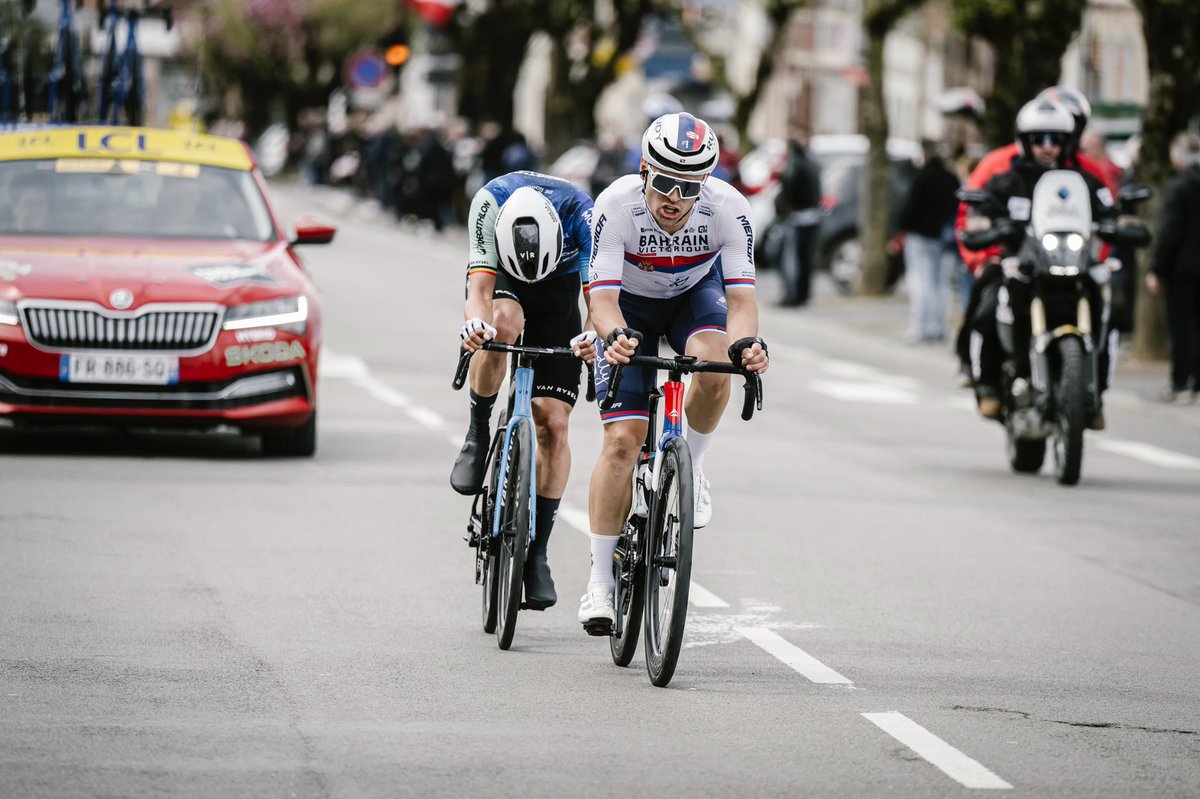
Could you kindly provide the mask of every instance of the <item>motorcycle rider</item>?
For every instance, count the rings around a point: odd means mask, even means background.
[[[977,216],[992,220],[1008,217],[1019,224],[1029,222],[1030,204],[1035,184],[1048,170],[1067,169],[1079,173],[1088,185],[1093,219],[1115,218],[1118,214],[1112,192],[1093,174],[1081,168],[1069,155],[1067,149],[1076,129],[1075,119],[1065,107],[1046,98],[1029,102],[1018,113],[1016,126],[1019,154],[1012,159],[1010,169],[994,176],[983,187],[989,198],[975,209]],[[1029,379],[1030,295],[1027,283],[1020,279],[1005,280],[997,265],[998,278],[986,282],[980,293],[978,308],[971,322],[970,347],[971,364],[980,414],[988,418],[1000,418],[1002,404],[1000,398],[1000,366],[1003,360],[996,324],[996,317],[1002,288],[1007,294],[1007,303],[1013,314],[1013,360],[1019,377]],[[1096,286],[1089,285],[1089,302],[1093,319],[1102,320],[1105,308],[1102,295]],[[1019,236],[1005,244],[1005,254],[1014,255],[1019,249],[1024,228],[1018,227]],[[1099,408],[1088,426],[1092,429],[1104,429],[1103,410]],[[1102,363],[1100,369],[1100,391],[1106,388]],[[968,230],[976,223],[968,219]]]
[[[1120,187],[1109,182],[1109,175],[1099,165],[1079,152],[1079,140],[1091,114],[1090,104],[1085,96],[1077,90],[1062,85],[1045,88],[1033,100],[1048,99],[1065,107],[1074,118],[1074,129],[1064,148],[1060,162],[1087,171],[1102,181],[1115,196]],[[997,246],[976,252],[968,250],[960,242],[959,249],[965,266],[975,277],[962,325],[958,333],[956,347],[961,363],[969,373],[971,362],[969,348],[972,323],[978,308],[982,292],[988,285],[1001,281],[1000,258],[1001,248]],[[1019,142],[1015,141],[987,153],[972,171],[965,184],[964,189],[982,189],[990,179],[1009,170],[1015,157],[1020,154]],[[955,236],[959,239],[966,226],[968,208],[965,203],[960,203],[955,222]],[[1107,369],[1103,378],[1107,379]]]
[[[474,352],[491,340],[513,344],[523,332],[526,346],[571,346],[585,361],[594,358],[594,332],[583,333],[578,302],[582,282],[585,293],[591,250],[592,198],[565,180],[533,172],[514,172],[494,178],[477,192],[471,204],[467,293],[461,337],[463,349]],[[539,611],[554,605],[557,598],[547,559],[547,545],[569,473],[570,459],[567,436],[569,415],[577,399],[580,380],[579,362],[546,358],[535,361],[532,408],[537,438],[536,539],[532,542],[523,577],[525,605]],[[451,485],[460,494],[474,494],[482,488],[490,436],[490,416],[506,371],[506,354],[484,351],[474,356],[470,370],[471,421],[466,439],[452,470]]]

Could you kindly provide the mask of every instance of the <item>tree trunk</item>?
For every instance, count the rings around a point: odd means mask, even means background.
[[[867,78],[862,109],[863,131],[869,142],[867,162],[864,172],[865,190],[860,208],[860,239],[862,246],[862,258],[860,278],[860,292],[869,296],[879,296],[887,291],[888,261],[887,249],[890,183],[890,166],[886,146],[889,130],[884,89],[884,45],[887,33],[878,26],[867,25]]]

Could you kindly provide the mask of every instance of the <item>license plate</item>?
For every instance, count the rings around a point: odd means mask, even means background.
[[[83,354],[63,354],[60,359],[60,378],[61,382],[84,383],[163,385],[178,383],[179,359],[173,356],[124,354],[120,353],[87,353]]]

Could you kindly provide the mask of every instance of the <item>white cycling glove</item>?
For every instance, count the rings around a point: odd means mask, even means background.
[[[497,329],[478,318],[472,318],[464,323],[460,331],[460,340],[465,341],[469,338],[476,332],[483,332],[489,340],[495,338],[497,333]]]
[[[592,330],[586,330],[570,340],[569,345],[572,349],[581,344],[594,345],[598,335]]]

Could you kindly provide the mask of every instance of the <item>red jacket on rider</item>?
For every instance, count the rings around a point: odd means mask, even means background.
[[[1014,157],[1019,155],[1019,146],[1015,142],[990,151],[982,158],[968,178],[965,189],[979,189],[984,187],[993,176],[1010,171]],[[977,275],[987,261],[1000,256],[1002,249],[998,246],[981,251],[969,251],[961,244],[960,235],[965,228],[968,208],[965,203],[960,203],[955,221],[955,238],[965,266],[973,273]],[[1116,198],[1120,186],[1113,183],[1103,169],[1092,160],[1081,154],[1076,153],[1073,157],[1081,168],[1101,180]]]

